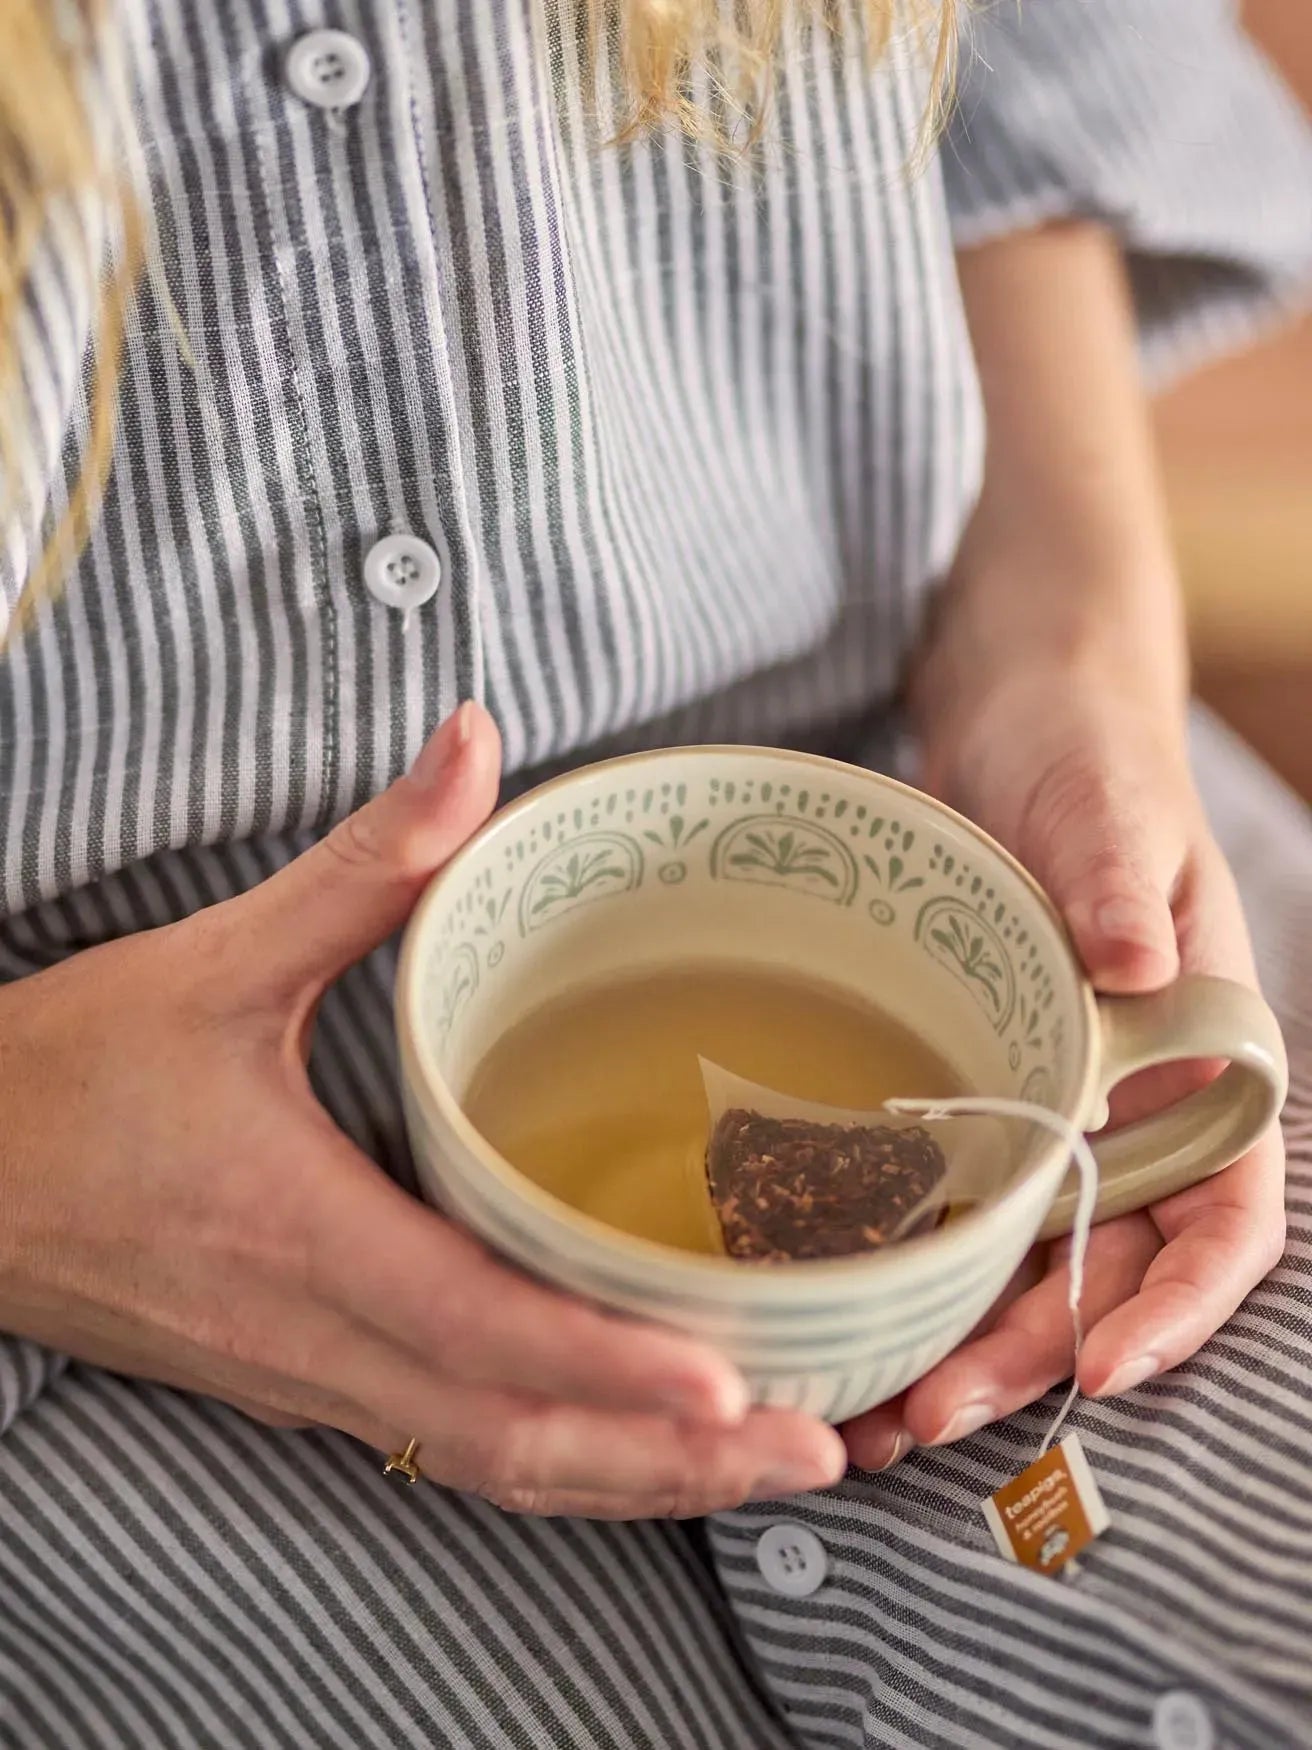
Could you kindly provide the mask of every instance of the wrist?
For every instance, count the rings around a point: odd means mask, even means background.
[[[1186,759],[1188,688],[1187,656],[1183,636],[1171,633],[1168,617],[1109,615],[1078,599],[1057,610],[1029,616],[980,613],[979,602],[951,586],[937,609],[908,679],[908,705],[923,752],[925,779],[930,788],[949,799],[960,790],[959,777],[995,736],[1025,734],[1042,739],[1053,720],[1114,715],[1136,725],[1146,742]]]

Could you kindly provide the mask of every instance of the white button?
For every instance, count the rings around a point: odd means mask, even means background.
[[[794,1523],[781,1523],[771,1527],[759,1537],[756,1548],[756,1563],[768,1585],[776,1592],[790,1597],[807,1597],[817,1591],[826,1578],[828,1567],[827,1553],[820,1539],[807,1527]]]
[[[287,83],[293,93],[307,103],[323,109],[338,110],[352,107],[360,101],[370,81],[371,65],[367,51],[357,39],[343,31],[326,29],[309,32],[294,43],[286,57],[285,72]]]
[[[1215,1736],[1212,1721],[1208,1710],[1198,1696],[1187,1690],[1174,1690],[1160,1695],[1153,1711],[1154,1743],[1158,1750],[1214,1750]]]
[[[376,543],[366,556],[364,567],[365,584],[375,599],[387,606],[407,613],[429,601],[437,591],[441,578],[441,562],[431,546],[414,535],[388,535]]]

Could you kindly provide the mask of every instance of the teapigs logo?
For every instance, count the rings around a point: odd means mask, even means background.
[[[1057,1573],[1108,1527],[1110,1519],[1077,1436],[1073,1433],[981,1504],[1000,1552],[1009,1559],[1038,1572]]]

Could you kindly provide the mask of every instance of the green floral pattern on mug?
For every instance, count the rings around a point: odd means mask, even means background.
[[[842,905],[850,905],[858,888],[859,874],[854,857],[834,834],[815,824],[794,818],[757,815],[744,817],[726,828],[716,839],[711,852],[710,871],[715,878],[787,886]]]
[[[500,851],[500,869],[481,868],[447,915],[433,1000],[443,1037],[484,975],[494,975],[505,955],[504,924],[526,936],[578,910],[640,887],[648,879],[675,889],[696,872],[715,881],[768,884],[827,905],[860,906],[873,925],[907,927],[928,961],[966,987],[1006,1046],[1008,1062],[1030,1090],[1049,1085],[1038,1061],[1065,1048],[1060,1027],[1050,1015],[1054,990],[1034,939],[968,858],[901,820],[810,784],[713,778],[691,783],[625,784],[619,767],[614,788],[525,825]]]
[[[577,904],[628,891],[640,885],[644,870],[644,853],[633,837],[613,832],[591,832],[553,848],[540,860],[523,888],[519,910],[521,929],[524,934],[575,908]]]
[[[1015,1000],[1015,979],[1010,958],[999,935],[979,913],[967,903],[952,896],[941,896],[928,900],[921,909],[915,925],[915,937],[932,957],[949,966],[969,989],[1000,1033],[1012,1017]]]
[[[478,987],[480,974],[478,953],[470,943],[461,943],[454,948],[449,957],[443,959],[443,978],[438,1011],[440,1035],[444,1038],[448,1035],[459,1013]]]

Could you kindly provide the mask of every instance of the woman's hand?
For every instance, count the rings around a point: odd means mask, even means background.
[[[1209,832],[1190,775],[1184,738],[1188,672],[1184,618],[1137,356],[1133,302],[1117,244],[1094,225],[1075,221],[1004,236],[959,256],[962,290],[985,403],[988,441],[982,492],[914,670],[911,695],[926,754],[925,783],[1003,842],[1029,867],[1059,905],[1095,986],[1106,992],[1153,991],[1183,970],[1254,980],[1249,945],[1233,881]],[[1086,1265],[1080,1385],[1092,1394],[1113,1395],[1185,1359],[1222,1323],[1278,1257],[1283,1243],[1283,1154],[1276,1132],[1223,1174],[1148,1210],[1095,1228]],[[855,1462],[878,1469],[916,1443],[950,1442],[1038,1397],[1071,1372],[1073,1352],[1065,1245],[1038,1247],[989,1324],[896,1403],[881,1407],[846,1431]],[[1207,1069],[1175,1066],[1138,1077],[1112,1100],[1115,1122],[1179,1098]]]
[[[425,881],[483,821],[496,799],[500,750],[491,720],[468,706],[430,742],[411,773],[262,887],[177,925],[87,952],[0,995],[0,1326],[113,1370],[216,1396],[270,1421],[328,1424],[386,1451],[417,1436],[426,1476],[518,1510],[622,1517],[694,1514],[829,1483],[843,1468],[842,1444],[831,1431],[789,1412],[745,1412],[743,1384],[727,1363],[689,1340],[607,1315],[527,1281],[394,1185],[337,1130],[312,1095],[304,1069],[308,1032],[325,985],[402,924]]]
[[[1056,900],[1095,986],[1103,992],[1150,992],[1183,971],[1212,973],[1254,983],[1249,943],[1233,880],[1208,829],[1190,776],[1180,714],[1142,703],[1112,676],[1071,666],[1015,675],[989,690],[978,706],[941,713],[947,732],[929,745],[925,782],[1014,851]],[[1281,1254],[1284,1234],[1283,1148],[1276,1129],[1246,1157],[1218,1176],[1137,1214],[1100,1224],[1092,1233],[1086,1269],[1079,1384],[1093,1395],[1115,1395],[1183,1361],[1222,1324]],[[844,1431],[854,1463],[883,1469],[916,1444],[950,1443],[1032,1401],[1071,1374],[1073,1357],[1066,1241],[1037,1248],[1008,1297],[982,1329],[899,1400],[866,1415]],[[1112,1102],[1113,1122],[1124,1122],[1178,1098],[1210,1071],[1203,1066],[1170,1066],[1125,1083]]]

